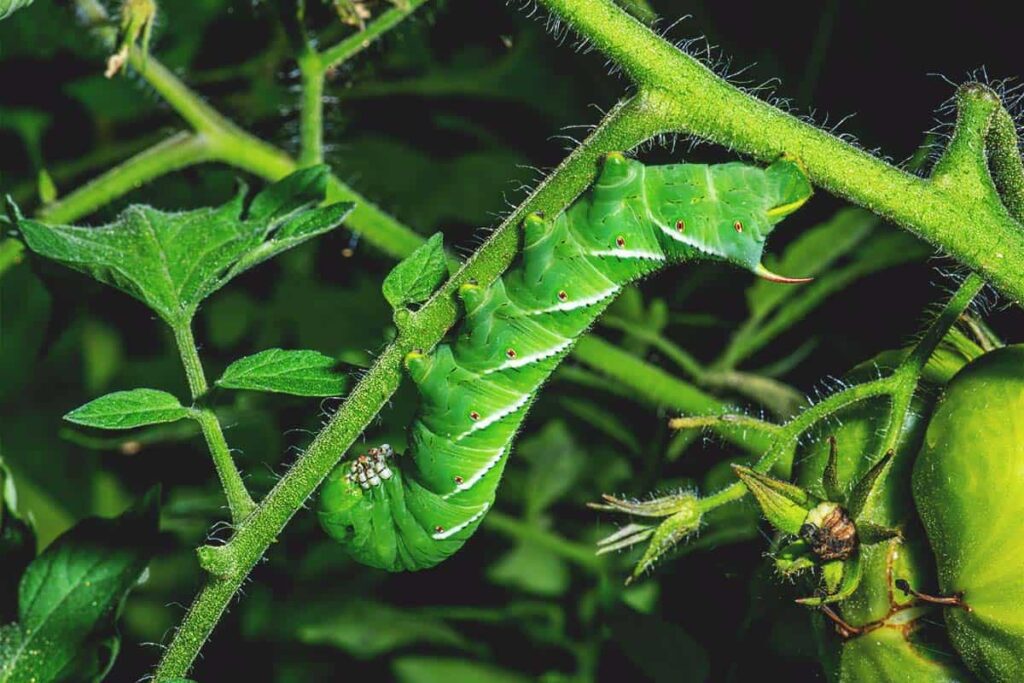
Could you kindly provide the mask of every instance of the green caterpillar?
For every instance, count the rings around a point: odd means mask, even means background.
[[[409,432],[409,452],[398,458],[387,444],[333,470],[322,489],[318,514],[323,527],[360,562],[393,571],[429,568],[456,552],[474,532],[490,508],[514,438],[540,386],[623,287],[672,263],[701,258],[725,260],[779,283],[806,281],[774,275],[760,263],[766,237],[779,221],[802,205],[813,191],[799,164],[785,157],[765,169],[740,163],[716,165],[684,164],[648,167],[614,152],[607,156],[595,186],[565,211],[550,219],[534,214],[525,219],[522,255],[506,274],[487,288],[467,283],[459,290],[467,314],[452,344],[441,344],[432,354],[410,353],[405,364],[421,395],[421,406]]]

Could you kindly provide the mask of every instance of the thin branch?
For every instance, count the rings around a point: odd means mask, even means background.
[[[255,509],[255,504],[245,486],[240,473],[231,455],[218,419],[213,411],[208,408],[194,408],[191,415],[199,424],[206,441],[228,503],[233,522],[237,525]],[[208,385],[191,329],[188,325],[174,327],[175,339],[180,354],[193,401],[200,399],[208,390]]]
[[[431,0],[409,0],[402,6],[397,5],[382,13],[361,31],[353,34],[332,47],[320,52],[321,60],[325,68],[335,68],[367,48],[377,39],[385,33],[395,27],[422,5]]]
[[[137,47],[130,51],[129,63],[168,103],[187,122],[202,136],[208,146],[210,159],[224,162],[272,181],[280,179],[298,168],[298,163],[284,152],[245,131],[221,114],[186,85],[152,55],[145,56]],[[391,256],[399,258],[406,256],[423,242],[419,235],[383,211],[334,175],[329,180],[327,201],[354,201],[357,207],[346,217],[346,224],[364,236],[367,241]],[[112,45],[114,33],[104,8],[94,0],[75,0],[77,8],[94,34],[105,44]],[[112,172],[93,180],[91,193],[102,194],[112,199],[132,189],[119,182]],[[62,218],[69,222],[83,215],[84,204],[80,207],[65,207]],[[176,169],[169,166],[155,167],[149,169],[147,176],[149,180]]]
[[[205,136],[187,132],[179,132],[117,165],[59,200],[43,206],[38,212],[39,219],[54,223],[69,223],[82,216],[90,213],[144,184],[171,172],[214,159],[215,155]]]

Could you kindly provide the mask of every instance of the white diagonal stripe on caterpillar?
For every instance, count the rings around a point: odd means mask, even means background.
[[[442,495],[442,499],[447,499],[456,494],[470,489],[498,463],[509,447],[505,445],[497,451],[492,459],[485,463],[484,467],[480,468],[469,477],[464,478],[462,482],[457,484],[454,490]]]
[[[500,365],[483,371],[481,376],[509,369],[522,367],[538,361],[546,359],[556,355],[572,345],[572,339],[565,339],[554,347],[526,356],[519,357],[507,360]]]
[[[621,286],[615,285],[609,289],[592,296],[580,299],[572,300],[568,300],[555,305],[544,308],[529,311],[528,315],[537,315],[562,311],[568,311],[591,306],[614,296],[621,290]]]
[[[456,442],[460,441],[467,436],[475,432],[483,429],[511,414],[515,413],[529,402],[533,394],[532,393],[522,394],[517,401],[503,409],[473,423],[469,430],[455,436],[452,440]]]
[[[453,528],[434,533],[431,537],[435,540],[444,540],[461,531],[482,517],[489,508],[489,503],[484,503],[480,511],[476,513],[464,522],[457,525]]]
[[[635,249],[613,249],[609,250],[597,250],[589,252],[589,255],[603,257],[634,258],[638,259],[664,261],[667,258],[661,253],[652,251]]]

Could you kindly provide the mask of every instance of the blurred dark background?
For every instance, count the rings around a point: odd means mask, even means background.
[[[667,562],[649,579],[622,593],[629,558],[618,558],[606,574],[593,571],[486,526],[460,554],[432,571],[389,577],[350,563],[305,511],[295,519],[216,632],[195,672],[197,680],[289,681],[397,678],[404,681],[469,680],[746,680],[757,677],[821,678],[806,617],[761,566],[767,543],[759,535]],[[341,177],[423,235],[443,229],[448,244],[467,254],[538,174],[561,160],[570,141],[620,97],[629,84],[608,74],[602,57],[557,46],[540,22],[499,1],[449,0],[431,4],[336,73],[327,86],[327,160]],[[110,680],[133,681],[157,659],[161,642],[181,616],[200,579],[190,551],[224,515],[203,444],[187,427],[129,437],[72,430],[59,417],[94,396],[141,385],[187,394],[169,331],[138,303],[71,271],[29,257],[0,278],[0,452],[16,474],[22,509],[34,516],[42,544],[88,514],[115,514],[156,481],[164,486],[164,551],[124,609],[122,651]],[[871,2],[775,3],[735,0],[727,3],[651,2],[672,41],[705,36],[713,63],[753,86],[778,78],[773,91],[797,113],[840,128],[900,164],[914,156],[929,129],[948,130],[952,113],[935,114],[964,79],[1013,77],[1023,69],[1015,7],[998,3],[918,8]],[[0,187],[29,211],[37,206],[36,175],[44,167],[62,194],[184,125],[137,75],[103,79],[103,53],[76,24],[69,3],[40,0],[0,25]],[[712,465],[733,455],[725,445],[697,443],[678,459],[661,458],[671,440],[662,413],[614,395],[594,400],[629,432],[620,442],[598,432],[585,411],[567,409],[594,393],[557,379],[536,406],[499,496],[499,511],[584,548],[611,528],[583,505],[607,490],[631,495],[707,481]],[[394,262],[343,230],[256,269],[207,302],[196,323],[208,376],[215,377],[233,359],[271,346],[317,349],[359,367],[368,365],[394,332],[378,285]],[[226,115],[264,139],[296,152],[297,74],[275,14],[266,1],[164,0],[152,52]],[[751,359],[749,369],[768,364],[811,339],[814,347],[783,379],[802,392],[911,337],[950,286],[943,258],[923,258],[856,281]],[[244,394],[216,396],[232,444],[254,490],[265,492],[338,402]],[[682,319],[664,333],[699,359],[712,360],[746,313],[747,276],[713,265],[643,283],[642,301],[664,300],[672,314],[707,314],[714,324],[697,329]],[[224,202],[240,172],[208,164],[169,175],[110,204],[84,221],[100,223],[135,201],[173,210]],[[773,252],[844,205],[821,192],[773,236]],[[415,399],[405,387],[366,439],[399,443]],[[657,147],[640,155],[649,162],[724,160],[728,152],[679,139],[674,149]],[[564,483],[540,505],[529,491],[553,452],[573,453]],[[1020,312],[992,296],[989,323],[1009,342],[1022,339]],[[330,13],[315,10],[310,24],[330,34]]]

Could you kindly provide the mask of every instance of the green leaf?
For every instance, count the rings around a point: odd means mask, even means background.
[[[118,610],[127,593],[138,581],[150,559],[158,531],[159,492],[154,488],[134,507],[116,519],[88,518],[60,537],[28,567],[20,583],[18,622],[0,628],[0,679],[6,683],[64,680],[93,680],[101,677],[118,648],[113,629]]]
[[[313,208],[324,197],[327,169],[323,165],[298,171],[269,187],[255,197],[247,213],[244,209],[244,189],[233,200],[219,207],[173,213],[137,205],[128,207],[113,223],[96,227],[54,226],[24,218],[9,200],[9,208],[28,246],[37,253],[86,273],[141,300],[174,328],[188,325],[201,301],[239,274],[285,250],[339,226],[353,204],[340,203],[320,208]]]
[[[775,479],[746,467],[734,465],[733,468],[736,474],[753,495],[759,504],[766,519],[776,528],[784,533],[796,535],[807,517],[808,511],[817,504],[817,500],[801,488],[783,481]]]
[[[249,636],[294,640],[305,644],[333,647],[347,652],[358,659],[374,658],[411,645],[426,644],[468,649],[472,644],[445,621],[415,609],[405,609],[370,600],[354,599],[348,595],[329,593],[313,601],[300,599],[284,607],[272,603],[264,605],[261,599],[248,607],[246,629]]]
[[[439,231],[391,270],[382,284],[383,295],[392,307],[396,309],[411,303],[419,303],[426,300],[446,279],[448,272],[443,246],[443,235]]]
[[[343,394],[347,382],[346,377],[338,372],[336,359],[316,351],[306,350],[284,350],[275,348],[242,358],[230,364],[216,384],[225,388],[282,393],[301,396],[337,396]]]
[[[0,0],[0,21],[6,18],[16,11],[32,4],[33,0]]]
[[[547,596],[560,596],[569,588],[570,580],[569,568],[561,557],[534,543],[526,541],[503,556],[488,569],[487,575],[490,581],[500,585],[514,587],[532,594]]]
[[[685,683],[691,681],[695,683],[709,680],[710,668],[707,655],[701,645],[676,624],[654,615],[642,614],[630,609],[620,609],[608,618],[611,635],[611,639],[644,675],[646,680]]]
[[[404,656],[393,661],[392,668],[395,680],[399,683],[452,683],[456,681],[460,683],[525,683],[531,679],[523,675],[490,665],[463,659],[416,656]]]
[[[94,400],[66,414],[63,419],[85,426],[108,429],[130,429],[147,425],[177,421],[190,415],[189,409],[182,406],[176,397],[164,391],[144,388],[111,393]]]
[[[35,533],[30,523],[17,515],[17,495],[12,475],[0,456],[0,559],[0,621],[11,619],[15,617],[17,587],[23,572],[35,556],[36,544]]]

